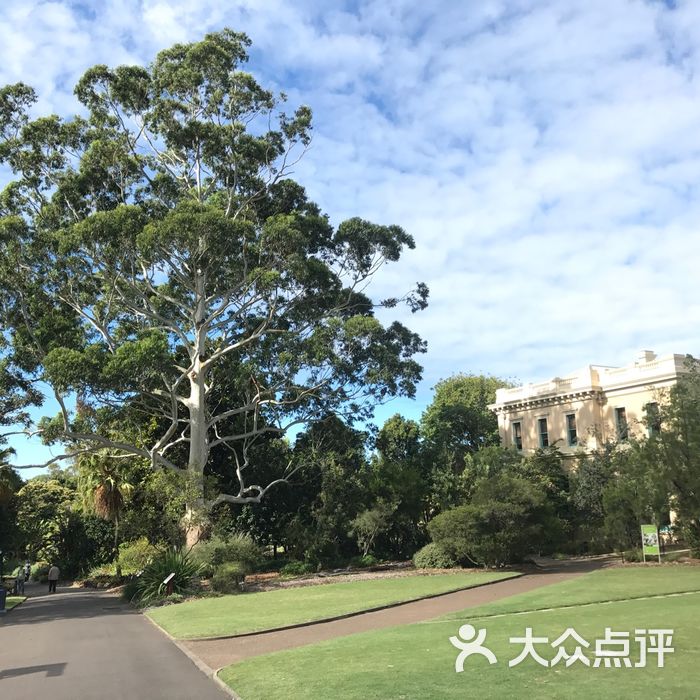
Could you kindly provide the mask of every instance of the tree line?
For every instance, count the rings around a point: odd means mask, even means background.
[[[408,559],[419,553],[421,565],[499,566],[516,563],[532,555],[579,554],[639,549],[639,524],[649,522],[666,527],[671,511],[677,516],[675,534],[697,551],[700,544],[700,469],[697,463],[700,437],[700,377],[694,371],[673,388],[654,419],[658,429],[649,438],[614,444],[566,462],[555,445],[527,455],[499,445],[496,419],[487,407],[504,381],[492,377],[457,375],[437,384],[433,400],[418,422],[394,414],[376,433],[351,427],[333,415],[298,434],[293,444],[272,436],[250,456],[260,474],[273,474],[292,459],[301,465],[291,480],[277,484],[260,504],[221,503],[212,510],[202,535],[225,541],[245,533],[272,558],[303,563],[307,570],[382,560]],[[11,470],[3,469],[2,548],[60,562],[75,574],[114,559],[117,527],[119,543],[145,538],[153,544],[184,545],[183,517],[188,499],[187,476],[152,470],[146,461],[127,460],[117,463],[94,456],[79,459],[69,470],[57,469],[23,483]],[[226,465],[213,465],[207,478],[225,479]]]
[[[14,469],[0,468],[0,544],[9,551],[60,561],[73,573],[119,557],[119,542],[192,543],[203,537],[247,533],[261,545],[313,568],[360,557],[407,558],[431,541],[451,561],[502,564],[532,552],[631,545],[634,519],[660,517],[667,506],[679,514],[688,537],[697,537],[698,521],[693,397],[675,392],[662,421],[668,428],[659,439],[607,449],[582,460],[577,472],[566,472],[556,447],[525,456],[499,447],[495,419],[486,407],[502,379],[458,375],[436,385],[434,400],[418,422],[396,415],[377,431],[368,428],[374,407],[395,397],[413,397],[423,372],[417,360],[427,343],[398,320],[381,323],[377,314],[404,305],[413,313],[427,308],[428,288],[418,280],[382,299],[372,295],[374,279],[416,242],[402,227],[353,217],[336,225],[290,175],[312,140],[312,110],[266,88],[245,67],[251,42],[245,34],[227,29],[160,51],[149,66],[93,66],[76,84],[77,116],[37,115],[38,94],[24,82],[0,88],[0,162],[12,175],[0,196],[0,446],[14,433],[38,437],[57,454],[42,465],[49,473],[24,482]],[[47,396],[56,413],[41,408]]]

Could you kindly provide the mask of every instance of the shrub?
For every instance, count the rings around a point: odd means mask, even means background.
[[[313,572],[313,567],[305,562],[297,561],[291,561],[280,569],[280,574],[283,576],[299,576],[311,573]]]
[[[123,574],[132,574],[143,570],[159,553],[159,549],[150,543],[146,537],[142,537],[134,541],[122,543],[119,547],[119,559]]]
[[[288,558],[284,557],[278,557],[274,559],[269,558],[262,562],[258,568],[257,566],[257,572],[278,572],[286,565],[292,561]]]
[[[415,553],[413,557],[413,562],[416,568],[452,568],[456,566],[455,560],[439,545],[435,543],[429,543]]]
[[[643,554],[641,549],[635,548],[636,549],[627,550],[622,552],[623,561],[632,563],[637,562],[642,562],[644,559]]]
[[[691,557],[700,558],[700,519],[682,518],[676,524],[677,530],[680,534],[683,540],[691,550]]]
[[[542,542],[543,533],[553,519],[542,490],[522,478],[500,474],[482,480],[477,487],[470,503],[441,513],[429,523],[428,528],[431,538],[458,562],[469,561],[490,566],[499,566],[519,561],[530,552],[537,551],[538,544]]]
[[[131,602],[138,597],[138,588],[139,580],[137,577],[133,577],[127,581],[122,590],[121,595],[124,600]]]
[[[368,568],[376,566],[378,562],[377,558],[370,554],[368,554],[363,556],[353,557],[350,562],[351,566],[359,568]]]
[[[110,563],[106,564],[103,564],[92,568],[88,574],[88,578],[99,578],[112,577],[116,576],[116,567],[114,563]]]
[[[211,584],[213,590],[222,593],[234,593],[239,592],[246,575],[249,571],[247,566],[241,562],[225,562],[217,566],[212,577]]]
[[[218,537],[199,542],[192,550],[192,559],[202,566],[202,575],[212,575],[218,566],[227,562],[238,562],[244,564],[249,571],[255,571],[261,566],[264,560],[264,555],[262,550],[249,536],[238,534],[224,540]]]
[[[398,504],[380,501],[374,508],[365,510],[358,514],[351,522],[351,527],[350,534],[356,537],[358,547],[362,553],[363,556],[367,556],[373,547],[375,540],[378,536],[388,531],[391,526],[392,518]]]
[[[94,567],[90,571],[83,581],[84,587],[97,588],[104,588],[119,584],[121,579],[116,576],[116,567],[115,562]]]
[[[136,587],[137,597],[142,603],[150,603],[166,595],[166,586],[162,581],[173,572],[175,575],[172,584],[173,592],[185,595],[193,591],[195,587],[194,582],[195,577],[199,575],[200,567],[188,554],[177,550],[168,550],[156,556],[144,569],[142,573],[138,578]]]
[[[48,579],[48,572],[51,566],[48,562],[40,561],[31,566],[31,576],[32,580],[37,581],[41,583],[47,583]]]

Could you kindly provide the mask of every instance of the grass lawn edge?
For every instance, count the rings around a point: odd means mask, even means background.
[[[540,615],[551,612],[556,613],[572,609],[578,609],[592,607],[606,607],[611,604],[621,606],[628,604],[637,605],[645,601],[662,598],[672,600],[686,596],[692,596],[696,597],[700,594],[700,590],[694,589],[695,590],[677,591],[673,590],[663,593],[652,593],[648,595],[632,595],[626,598],[607,598],[600,600],[583,603],[577,603],[546,608],[539,607],[528,610],[516,611],[500,613],[493,615],[485,615],[477,619],[496,622],[495,618],[506,618],[519,616],[523,614],[531,614]],[[236,687],[243,689],[246,697],[250,689],[246,685],[250,679],[240,676],[236,678],[232,676],[224,682],[227,672],[233,672],[233,669],[241,665],[245,665],[250,662],[255,662],[256,656],[251,658],[229,664],[217,670],[216,674],[223,682],[228,684],[230,691],[234,693],[234,697],[239,697]],[[329,640],[325,640],[301,647],[281,650],[264,654],[260,657],[277,657],[283,654],[299,652],[309,647],[323,647],[329,643],[343,641],[342,637]],[[458,621],[455,619],[442,617],[431,621],[411,623],[408,627],[417,629],[426,622],[432,622],[444,624]],[[660,695],[657,697],[695,697],[695,695],[680,694],[675,696],[669,695]],[[380,634],[386,635],[397,628],[383,629]],[[608,623],[609,614],[600,611],[605,616],[601,619]],[[697,645],[686,648],[686,652],[692,649],[698,649]],[[428,694],[424,697],[440,697],[440,695],[432,695]],[[287,658],[287,663],[294,660],[294,656]],[[253,691],[253,697],[264,697],[258,693],[257,696]],[[550,696],[545,694],[545,697],[560,697],[560,695]],[[371,695],[367,697],[381,697],[381,695]],[[499,697],[495,695],[489,695],[488,697],[492,698]],[[622,697],[619,695],[610,695],[610,697]],[[583,695],[575,695],[575,697],[587,697]],[[365,632],[362,634],[372,634],[372,632]],[[681,632],[680,628],[673,631]],[[662,627],[667,625],[657,623]],[[422,645],[419,651],[424,651]],[[254,690],[258,691],[261,689],[256,687]],[[410,694],[405,697],[414,697]],[[638,694],[634,697],[643,697]],[[685,615],[685,609],[681,610]],[[321,697],[314,694],[313,697]],[[623,614],[621,609],[618,613]],[[353,695],[352,698],[360,696]],[[382,690],[387,690],[383,686]],[[689,691],[686,687],[685,692]],[[302,658],[305,664],[306,661]]]
[[[333,616],[326,617],[280,626],[251,631],[225,635],[188,637],[174,637],[150,616],[146,615],[155,625],[173,639],[180,641],[212,641],[241,638],[290,630],[336,621],[393,608],[412,603],[444,596],[459,592],[483,587],[522,577],[526,574],[522,572],[514,572],[510,575],[496,580],[459,587],[451,590],[429,594],[404,600],[349,612]]]
[[[470,616],[469,619],[482,620],[491,619],[514,615],[523,615],[531,613],[544,612],[548,612],[600,605],[606,605],[621,602],[625,602],[646,600],[687,595],[700,593],[700,589],[675,592],[644,595],[635,595],[624,598],[613,598],[601,600],[564,605],[558,605],[547,607],[538,607],[525,610],[515,610],[506,612],[494,613],[490,613]],[[441,621],[454,620],[460,620],[463,618],[448,616],[443,618],[437,618]]]
[[[19,606],[27,600],[27,596],[8,596],[6,600],[5,609],[6,612],[10,612]],[[10,606],[10,598],[14,599],[21,598],[21,600],[12,600],[12,604]]]

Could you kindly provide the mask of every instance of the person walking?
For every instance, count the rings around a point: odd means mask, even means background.
[[[31,565],[29,561],[30,560],[26,560],[24,566],[24,580],[26,583],[29,579],[31,571]]]
[[[56,591],[57,581],[58,581],[60,574],[59,568],[54,564],[49,570],[48,575],[49,589],[49,593],[53,592],[54,594]]]
[[[21,565],[17,570],[15,578],[14,589],[15,595],[24,595],[24,588],[25,584],[24,575],[24,571]]]

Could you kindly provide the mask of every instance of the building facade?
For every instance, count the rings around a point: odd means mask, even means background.
[[[687,356],[677,354],[659,357],[652,351],[642,351],[634,362],[624,367],[588,366],[564,377],[556,377],[547,382],[497,390],[496,402],[489,407],[497,414],[501,441],[504,446],[512,446],[524,453],[530,453],[539,448],[556,445],[565,456],[572,456],[582,451],[591,451],[613,441],[624,441],[633,436],[648,435],[657,429],[655,417],[669,390],[688,369]]]

